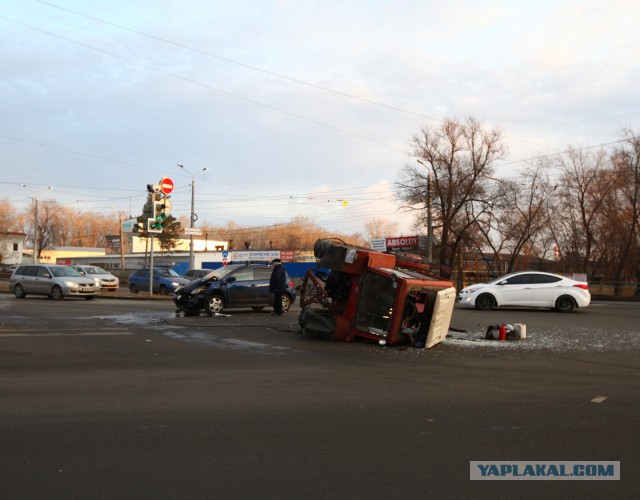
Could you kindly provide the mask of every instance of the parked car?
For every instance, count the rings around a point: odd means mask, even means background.
[[[490,310],[496,307],[515,306],[552,308],[561,312],[569,312],[589,305],[591,298],[587,282],[579,281],[551,273],[527,271],[509,274],[498,278],[485,284],[477,284],[466,287],[459,294],[458,299],[459,305],[473,307],[480,310]]]
[[[94,279],[85,277],[70,267],[61,265],[51,265],[33,264],[19,266],[11,275],[9,283],[9,290],[18,298],[24,298],[29,294],[44,294],[55,300],[60,300],[67,296],[81,296],[92,300],[100,291],[99,286]]]
[[[185,272],[182,276],[184,278],[189,280],[190,281],[201,278],[212,272],[214,270],[210,269],[203,268],[201,269],[190,269]]]
[[[101,290],[116,291],[119,287],[119,278],[99,267],[90,265],[75,265],[71,267],[77,271],[82,275],[94,279],[99,286]]]
[[[258,311],[270,306],[269,299],[269,282],[273,267],[265,264],[235,264],[222,267],[197,280],[192,281],[185,285],[177,288],[173,298],[178,310],[188,315],[198,315],[203,308],[207,314],[212,315],[219,313],[226,309],[249,307]],[[282,297],[283,312],[287,311],[294,302],[296,297],[295,286],[287,274],[288,289]]]
[[[165,295],[174,292],[177,287],[190,282],[186,279],[181,277],[173,270],[169,268],[153,268],[153,292]],[[148,291],[151,273],[149,268],[143,268],[128,276],[129,288],[132,294],[138,293],[141,291]]]

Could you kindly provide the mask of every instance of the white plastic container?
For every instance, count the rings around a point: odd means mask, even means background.
[[[514,325],[514,330],[516,333],[516,338],[520,339],[521,340],[526,338],[526,324],[522,324],[516,323]]]

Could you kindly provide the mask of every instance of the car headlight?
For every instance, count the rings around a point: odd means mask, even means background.
[[[199,287],[198,287],[191,292],[192,295],[196,295],[201,293],[205,291],[207,287],[205,286],[201,286]]]
[[[78,288],[81,286],[77,283],[72,281],[66,281],[65,283],[67,287],[72,288]]]
[[[479,290],[479,288],[467,288],[469,289],[464,289],[459,293],[464,294],[472,294]]]

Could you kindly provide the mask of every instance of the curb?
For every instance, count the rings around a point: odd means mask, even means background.
[[[158,294],[151,295],[147,292],[141,292],[137,294],[133,294],[129,292],[107,292],[101,292],[95,296],[98,298],[114,299],[135,300],[163,300],[165,301],[172,300],[173,294],[162,295]],[[10,294],[8,285],[0,284],[0,294]]]

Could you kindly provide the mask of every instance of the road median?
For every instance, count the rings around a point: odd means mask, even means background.
[[[149,300],[172,300],[172,294],[168,294],[164,295],[160,294],[149,294],[149,292],[140,292],[136,294],[131,293],[128,289],[122,288],[116,291],[102,291],[96,296],[100,298],[117,299],[126,299]],[[9,288],[9,282],[6,280],[0,280],[0,293],[10,293]]]

